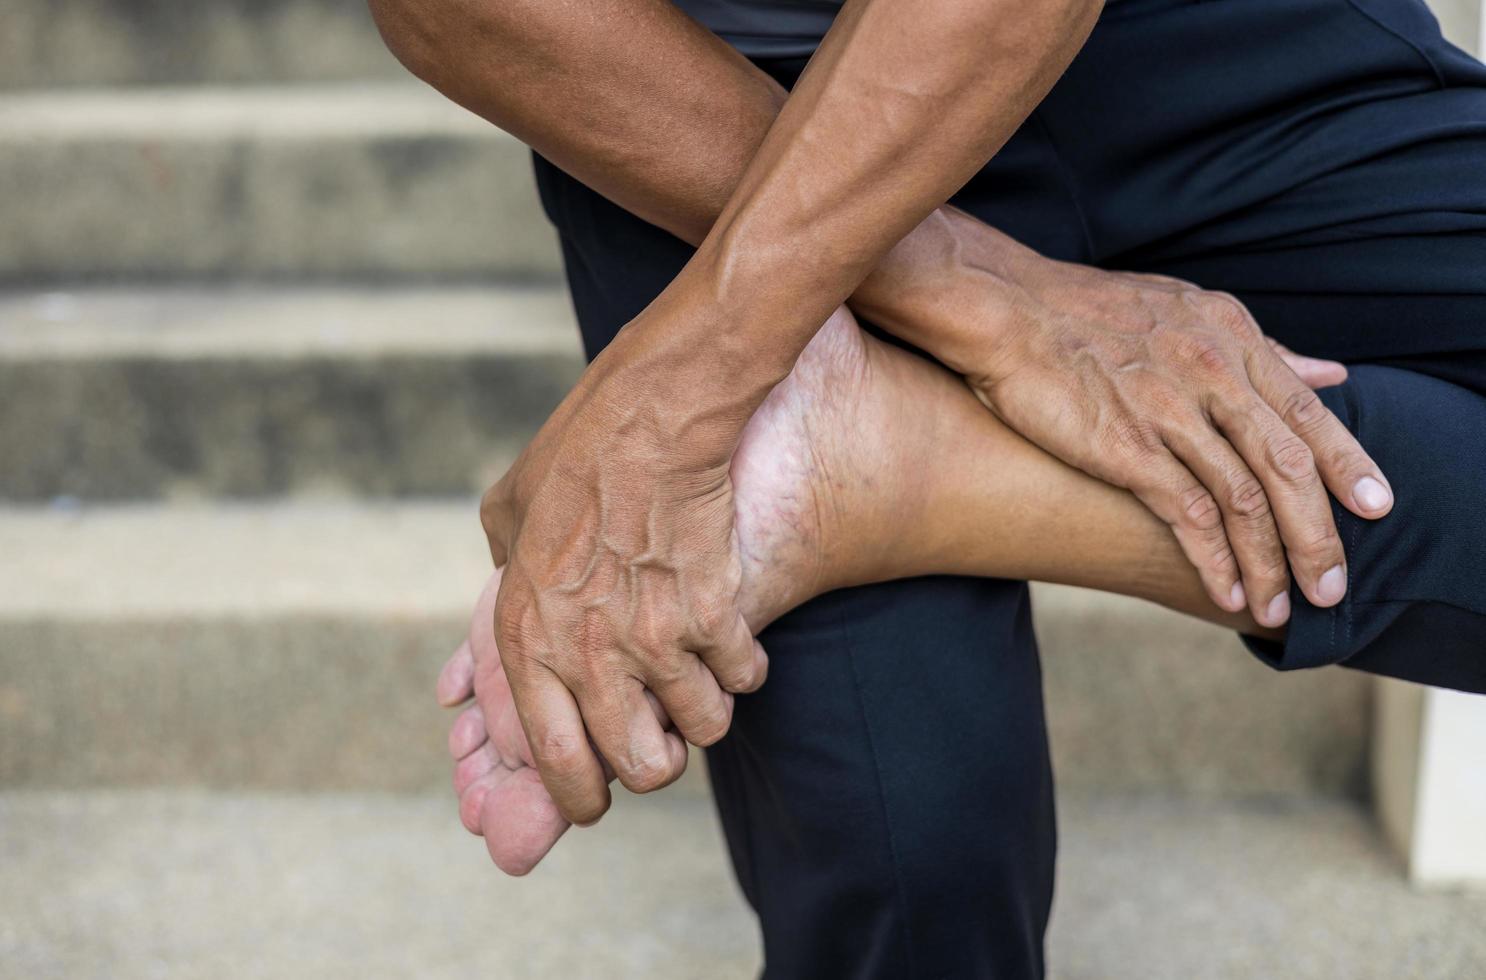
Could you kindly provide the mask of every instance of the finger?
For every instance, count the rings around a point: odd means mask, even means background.
[[[1289,610],[1270,608],[1276,595],[1287,595],[1289,585],[1285,551],[1263,485],[1234,447],[1213,428],[1211,422],[1204,417],[1183,428],[1174,427],[1163,436],[1177,455],[1210,492],[1221,513],[1224,530],[1241,578],[1241,585],[1231,593],[1232,612],[1248,606],[1261,625],[1278,625],[1273,618]]]
[[[655,716],[658,724],[664,729],[668,729],[673,726],[668,713],[660,701],[648,687],[644,693],[646,700]]]
[[[484,733],[504,764],[512,768],[522,765],[531,766],[535,764],[510,687],[505,674],[498,661],[487,662],[478,669],[476,685],[476,698],[483,719]]]
[[[697,644],[697,654],[711,671],[723,690],[733,693],[747,693],[758,689],[767,678],[768,659],[762,645],[758,643],[740,612],[735,614],[732,620],[720,633],[714,632],[712,636],[721,636],[718,640]]]
[[[1267,336],[1265,340],[1280,358],[1305,384],[1313,389],[1337,385],[1345,382],[1348,376],[1347,368],[1339,362],[1300,355]]]
[[[474,694],[474,679],[475,665],[469,642],[464,641],[442,668],[436,686],[436,696],[439,704],[444,707],[455,707],[469,699]]]
[[[1244,609],[1245,597],[1236,560],[1223,525],[1222,512],[1213,496],[1188,468],[1168,452],[1149,452],[1140,465],[1146,479],[1130,488],[1147,508],[1170,526],[1181,549],[1196,570],[1211,600],[1222,609],[1234,612]]]
[[[487,540],[493,564],[498,568],[507,564],[510,546],[515,526],[515,514],[508,474],[488,489],[482,497],[480,508],[480,521]]]
[[[1317,471],[1314,455],[1303,439],[1262,401],[1255,397],[1240,406],[1225,402],[1211,407],[1212,417],[1257,476],[1284,548],[1285,558],[1300,589],[1313,604],[1325,607],[1340,601],[1346,589],[1345,558],[1324,483]],[[1281,612],[1288,612],[1289,598],[1282,591],[1255,597],[1256,618],[1262,625],[1274,626]],[[1297,390],[1315,396],[1291,376]]]
[[[685,745],[678,735],[663,731],[645,697],[642,682],[630,677],[606,678],[584,683],[575,691],[590,737],[621,783],[634,794],[652,792],[670,784],[684,772],[686,761]]]
[[[553,800],[566,819],[581,826],[595,823],[607,809],[611,802],[602,766],[589,743],[577,702],[562,681],[544,667],[536,666],[518,683],[512,683],[512,692],[534,763]]]
[[[472,705],[460,714],[451,727],[448,739],[448,748],[451,756],[457,763],[488,742],[484,714],[478,705]]]
[[[703,748],[714,744],[726,734],[732,719],[733,695],[722,690],[710,669],[699,658],[688,658],[672,678],[650,680],[650,690],[686,741]]]
[[[496,609],[503,573],[503,569],[497,568],[488,578],[479,595],[470,619],[467,640],[471,655],[476,662],[488,659],[500,659],[495,636],[496,620]]]
[[[1318,470],[1327,488],[1349,511],[1366,520],[1384,517],[1391,509],[1394,499],[1390,484],[1380,468],[1341,421],[1313,394],[1287,376],[1282,366],[1253,357],[1249,374],[1257,391],[1291,429],[1304,440],[1313,453]]]
[[[557,809],[535,769],[518,765],[511,768],[508,776],[505,769],[497,770],[491,779],[473,784],[461,798],[462,820],[468,799],[479,799],[479,832],[485,837],[488,851],[497,865],[508,874],[521,875],[528,873],[549,851],[570,825]],[[664,726],[664,716],[657,701],[646,691],[648,704]]]
[[[479,825],[491,858],[503,872],[516,876],[526,875],[541,861],[570,825],[552,801],[536,771],[523,767],[498,780],[482,797],[479,812]]]

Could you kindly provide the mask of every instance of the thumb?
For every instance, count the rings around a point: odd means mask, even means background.
[[[1292,371],[1310,388],[1322,388],[1343,383],[1348,375],[1346,367],[1340,363],[1335,361],[1313,358],[1297,354],[1275,340],[1266,337],[1268,344]]]
[[[515,513],[510,490],[507,484],[508,477],[504,477],[488,489],[483,496],[480,505],[480,521],[486,536],[493,563],[498,568],[507,564],[515,525]]]

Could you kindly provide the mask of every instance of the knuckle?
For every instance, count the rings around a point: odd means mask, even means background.
[[[688,741],[700,748],[709,748],[724,738],[730,727],[728,721],[724,720],[719,722],[711,723],[696,731],[687,735]]]
[[[729,712],[720,707],[709,712],[694,725],[689,726],[685,734],[689,742],[703,748],[710,746],[721,740],[729,731],[731,719]]]
[[[1244,569],[1244,582],[1253,597],[1275,595],[1285,589],[1290,583],[1290,571],[1284,561],[1274,562],[1266,560],[1247,563]]]
[[[1270,516],[1270,509],[1267,495],[1258,480],[1252,477],[1244,477],[1233,482],[1228,489],[1226,499],[1229,512],[1238,518],[1248,522],[1253,522],[1266,519]]]
[[[647,793],[663,788],[671,782],[671,766],[669,760],[664,754],[636,753],[627,760],[624,782],[627,788],[636,793]]]
[[[1211,292],[1206,294],[1206,314],[1213,324],[1244,340],[1255,340],[1261,336],[1257,325],[1247,309],[1236,297],[1224,292]]]
[[[1304,442],[1294,436],[1280,439],[1270,447],[1269,460],[1274,471],[1284,480],[1293,484],[1306,484],[1316,477],[1314,454]]]
[[[1220,510],[1211,493],[1203,486],[1192,486],[1181,492],[1178,498],[1179,509],[1183,519],[1190,528],[1207,532],[1222,528],[1222,518]]]
[[[1237,570],[1237,564],[1236,557],[1231,546],[1225,538],[1220,546],[1212,550],[1207,559],[1207,567],[1211,575],[1220,579],[1231,577]]]
[[[1342,560],[1344,551],[1336,531],[1327,524],[1315,523],[1308,527],[1302,534],[1297,550],[1309,561],[1317,565],[1321,572]]]
[[[1204,332],[1180,334],[1176,344],[1176,352],[1181,361],[1190,365],[1195,370],[1208,375],[1227,373],[1231,365],[1230,352],[1220,338]]]
[[[1277,537],[1266,535],[1261,537],[1255,550],[1244,562],[1246,577],[1250,577],[1262,584],[1277,586],[1287,581],[1289,568],[1287,554]]]
[[[670,656],[662,656],[654,658],[646,665],[646,678],[652,690],[659,691],[682,687],[685,683],[695,675],[693,659],[689,654],[676,653]]]
[[[1349,485],[1358,478],[1372,473],[1377,467],[1362,448],[1348,432],[1345,437],[1332,444],[1323,444],[1316,452],[1317,467],[1330,475],[1338,477]]]
[[[1126,415],[1110,423],[1106,430],[1106,441],[1123,453],[1140,459],[1144,459],[1160,452],[1164,447],[1158,428],[1148,419],[1132,415]]]
[[[1308,388],[1298,388],[1287,394],[1279,407],[1280,418],[1291,430],[1302,433],[1311,431],[1326,421],[1330,413],[1315,392]]]
[[[577,733],[559,729],[547,729],[529,743],[534,756],[538,761],[541,767],[559,775],[572,774],[582,765],[582,753],[586,748],[586,740]]]
[[[729,628],[733,625],[734,613],[731,603],[719,597],[707,597],[695,603],[692,612],[692,623],[695,630],[704,641],[714,641],[725,636]]]
[[[679,638],[670,621],[647,615],[633,621],[622,631],[624,638],[621,645],[624,658],[643,665],[647,673],[655,673],[657,677],[664,678],[668,670],[674,670],[673,663],[675,658],[671,655],[679,644]]]
[[[755,675],[755,669],[750,650],[747,658],[740,656],[726,656],[714,664],[714,674],[720,687],[730,693],[746,693],[757,688],[758,680]]]

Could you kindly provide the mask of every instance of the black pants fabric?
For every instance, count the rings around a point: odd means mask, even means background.
[[[1303,353],[1346,360],[1352,377],[1323,396],[1385,469],[1398,500],[1392,516],[1374,524],[1335,508],[1349,561],[1349,598],[1333,611],[1312,608],[1297,591],[1286,643],[1250,646],[1280,669],[1337,663],[1474,691],[1486,690],[1486,256],[1486,68],[1446,43],[1420,0],[1115,0],[1066,75],[1008,144],[954,199],[956,204],[1047,255],[1100,266],[1166,273],[1238,295],[1269,334]],[[930,577],[838,592],[805,604],[766,631],[772,677],[761,692],[738,700],[732,733],[707,756],[737,878],[762,923],[768,977],[1041,977],[1055,854],[1054,803],[1037,653],[1024,583]],[[668,285],[691,250],[537,159],[542,201],[560,234],[570,287],[590,356]],[[789,85],[801,63],[763,65]]]

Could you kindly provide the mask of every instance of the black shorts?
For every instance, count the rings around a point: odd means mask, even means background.
[[[1164,273],[1238,295],[1269,334],[1301,352],[1353,364],[1351,381],[1324,396],[1389,474],[1398,502],[1384,522],[1364,522],[1337,508],[1351,575],[1347,600],[1333,611],[1312,608],[1297,591],[1288,642],[1254,647],[1274,667],[1342,664],[1471,690],[1486,683],[1486,261],[1486,68],[1446,43],[1420,0],[1126,0],[1110,6],[1070,70],[1002,151],[954,197],[955,204],[1049,256],[1101,266]],[[1055,844],[1052,791],[1036,649],[1024,583],[935,577],[831,593],[784,617],[765,634],[772,674],[763,691],[738,700],[733,733],[708,755],[734,868],[763,925],[768,976],[1028,977],[1041,975]],[[594,355],[674,278],[692,250],[537,159],[541,198],[560,235],[569,281],[588,352]],[[790,85],[801,61],[762,66]]]

